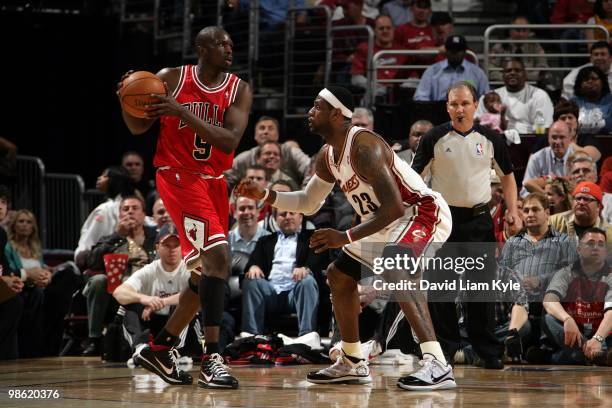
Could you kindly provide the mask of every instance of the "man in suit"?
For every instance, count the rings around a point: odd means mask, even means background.
[[[313,273],[320,271],[319,258],[309,247],[308,243],[313,231],[301,229],[303,215],[295,212],[274,210],[274,216],[279,228],[277,233],[260,238],[248,261],[242,287],[243,300],[242,323],[242,331],[252,334],[263,334],[265,314],[294,312],[298,314],[299,336],[315,331],[319,293],[318,286]]]

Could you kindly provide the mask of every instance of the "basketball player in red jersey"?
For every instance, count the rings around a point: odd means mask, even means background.
[[[159,117],[160,131],[154,163],[157,169],[156,182],[158,191],[173,221],[178,228],[184,259],[192,273],[188,288],[181,293],[179,304],[166,325],[152,343],[137,348],[133,358],[145,368],[155,373],[170,384],[192,384],[191,376],[177,368],[175,347],[181,333],[201,307],[204,314],[205,353],[198,381],[199,386],[209,388],[238,388],[238,382],[227,370],[219,353],[219,327],[223,314],[225,282],[229,269],[229,254],[227,240],[227,229],[229,213],[227,188],[221,172],[231,168],[234,150],[238,145],[246,127],[252,102],[252,93],[248,84],[226,71],[231,67],[233,44],[228,34],[221,27],[206,27],[198,33],[195,43],[198,64],[163,69],[156,74],[166,83],[169,96],[156,95],[158,102],[147,107],[147,118],[135,118],[123,111],[124,121],[133,134],[145,133]]]

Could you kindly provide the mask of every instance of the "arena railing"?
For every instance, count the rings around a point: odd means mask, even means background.
[[[377,78],[376,72],[380,69],[396,69],[399,71],[411,71],[416,70],[423,71],[432,64],[428,62],[413,64],[380,65],[380,61],[386,56],[392,55],[401,56],[434,57],[441,53],[440,51],[433,49],[407,50],[392,49],[388,50],[380,50],[368,60],[372,62],[368,66],[368,86],[366,92],[366,98],[364,98],[365,106],[372,109],[377,101],[376,98],[376,90],[379,85],[393,86],[397,84],[409,83],[412,82],[411,87],[416,87],[418,79],[402,78],[395,78],[382,80]],[[471,50],[467,50],[466,54],[470,56],[473,62],[478,66],[478,56]]]
[[[545,58],[548,60],[554,58],[577,58],[589,57],[590,53],[551,53],[547,52],[543,54],[523,53],[518,54],[514,53],[491,53],[491,44],[507,44],[512,43],[550,45],[573,44],[587,44],[595,42],[596,40],[581,39],[541,38],[531,38],[523,40],[517,40],[506,38],[492,38],[492,34],[499,31],[512,29],[523,28],[534,30],[557,31],[573,29],[580,30],[598,30],[605,34],[606,41],[610,42],[610,35],[606,28],[600,25],[578,24],[497,24],[489,26],[485,31],[484,36],[484,55],[483,68],[489,79],[492,71],[502,71],[502,67],[491,67],[491,58],[513,58],[522,57]],[[546,68],[538,67],[526,67],[526,71],[538,71],[565,72],[570,71],[576,67],[550,66]],[[500,81],[491,81],[490,84],[495,85],[504,84]]]
[[[46,216],[47,238],[46,247],[54,249],[73,250],[77,247],[81,227],[86,215],[85,210],[85,203],[83,199],[85,188],[83,180],[80,175],[70,174],[48,173],[45,178],[46,204]]]
[[[313,97],[322,86],[327,86],[331,74],[332,44],[332,31],[331,18],[332,14],[329,8],[324,6],[289,8],[285,32],[284,79],[283,102],[283,111],[285,119],[305,117],[312,103]],[[306,13],[308,24],[297,24],[297,15],[301,13]]]
[[[16,183],[12,187],[12,209],[27,209],[33,212],[37,219],[39,227],[39,236],[44,247],[47,242],[45,179],[45,166],[41,159],[37,157],[18,155],[16,163],[17,175]]]

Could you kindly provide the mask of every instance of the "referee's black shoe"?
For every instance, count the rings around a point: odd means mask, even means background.
[[[133,358],[134,364],[139,364],[144,368],[157,375],[169,384],[176,385],[188,385],[193,383],[193,378],[185,371],[179,370],[177,361],[179,357],[178,351],[172,348],[150,344],[142,344],[136,348]]]

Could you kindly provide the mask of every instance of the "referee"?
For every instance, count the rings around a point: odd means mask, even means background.
[[[453,224],[451,234],[447,242],[466,243],[495,242],[492,219],[488,207],[491,196],[490,184],[492,167],[500,177],[505,201],[508,209],[506,220],[510,225],[520,225],[517,207],[517,189],[509,154],[502,136],[491,129],[474,124],[474,116],[477,106],[477,93],[470,83],[461,81],[452,85],[447,92],[447,110],[452,121],[433,128],[422,137],[412,163],[413,169],[422,176],[431,171],[432,190],[439,191],[450,206]],[[504,348],[494,334],[494,303],[467,302],[462,306],[469,340],[486,368],[502,369],[503,364],[500,358]],[[452,358],[461,345],[455,304],[448,302],[430,302],[429,306],[435,330],[444,349]],[[491,281],[495,276],[495,255],[489,250],[487,267],[476,276],[465,276],[472,281]],[[483,245],[470,244],[472,250],[476,247],[482,252]],[[457,275],[450,271],[454,276],[441,277],[455,280]],[[462,248],[462,257],[471,248]],[[445,248],[445,252],[450,251],[451,244]]]

